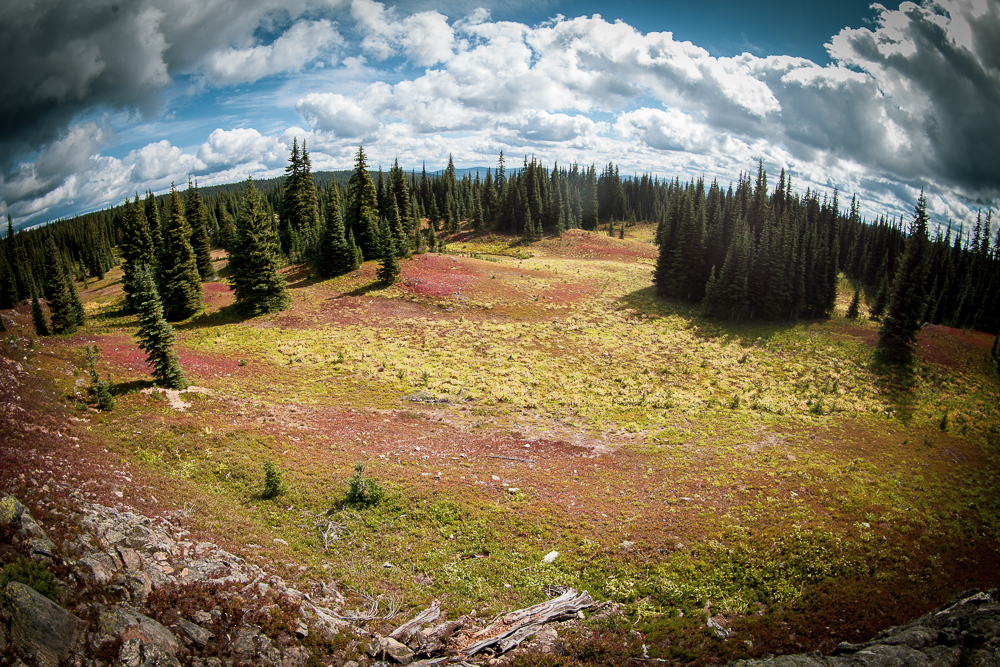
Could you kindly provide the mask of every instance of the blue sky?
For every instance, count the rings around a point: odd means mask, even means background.
[[[770,2],[763,6],[727,0],[675,2],[521,0],[381,3],[371,0],[49,0],[0,6],[0,55],[8,66],[0,86],[0,212],[30,225],[116,204],[135,192],[161,192],[193,175],[204,185],[282,173],[293,138],[307,140],[315,169],[347,169],[358,144],[363,144],[373,164],[440,168],[452,153],[458,167],[493,165],[500,150],[513,162],[532,154],[547,163],[618,164],[623,172],[717,179],[726,184],[761,159],[774,178],[785,167],[797,188],[860,195],[866,215],[910,215],[920,189],[926,190],[935,220],[965,222],[1000,202],[1000,0],[941,0],[937,3],[876,5],[853,1],[820,3]]]

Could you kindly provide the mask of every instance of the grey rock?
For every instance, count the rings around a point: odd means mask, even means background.
[[[730,636],[731,631],[721,625],[710,616],[707,620],[707,627],[719,638],[724,639]]]
[[[207,612],[203,611],[197,611],[192,614],[192,619],[196,623],[202,626],[210,624],[213,622],[213,618],[211,614]]]
[[[366,651],[371,657],[382,657],[389,656],[396,662],[400,664],[407,665],[411,663],[415,654],[410,648],[394,639],[387,637],[382,637],[376,642],[372,642],[367,646]]]
[[[261,631],[257,626],[245,625],[240,628],[232,642],[232,651],[243,661],[251,661],[256,665],[271,667],[278,667],[281,663],[281,653],[274,647],[270,638]]]
[[[11,618],[11,645],[28,661],[44,667],[57,665],[68,657],[85,625],[82,620],[25,585],[17,582],[11,582],[5,587],[4,596]]]
[[[962,657],[962,649],[956,646],[943,646],[939,645],[930,648],[925,652],[934,667],[957,667],[961,661]]]
[[[974,651],[971,655],[969,662],[970,667],[1000,667],[1000,648],[993,646],[994,647],[985,648]]]
[[[281,667],[304,667],[312,655],[310,651],[304,647],[300,646],[284,648],[281,653]]]
[[[21,513],[20,520],[21,528],[19,533],[29,538],[38,539],[47,539],[46,533],[26,509]]]
[[[902,631],[888,636],[881,640],[881,643],[892,646],[906,646],[913,649],[920,649],[932,645],[936,642],[938,636],[938,632],[932,629],[920,626],[916,626],[903,629]]]
[[[204,647],[212,636],[212,634],[200,626],[190,622],[182,618],[178,620],[177,626],[186,637],[192,642],[202,647]]]
[[[832,656],[825,658],[818,653],[736,662],[731,667],[955,667],[963,664],[972,667],[1000,667],[1000,605],[996,601],[996,592],[966,591],[952,599],[941,608],[905,625],[891,628],[880,633],[870,641],[858,644],[843,642],[836,648]],[[976,649],[966,655],[970,648]]]
[[[123,640],[119,653],[119,661],[123,667],[180,667],[178,660],[172,655],[164,650],[160,645],[148,643],[137,637],[133,637]]]
[[[110,582],[116,572],[120,569],[114,559],[104,552],[95,552],[77,560],[74,566],[74,570],[78,577],[89,585],[104,585]]]
[[[131,639],[139,639],[141,643],[159,646],[163,651],[172,656],[176,655],[181,648],[180,643],[174,634],[167,627],[129,607],[122,605],[116,605],[100,613],[99,620],[101,631],[105,634],[120,638],[124,641]]]
[[[742,660],[731,663],[731,667],[825,667],[826,663],[819,652],[816,652],[807,654],[780,656],[774,658],[758,660]]]
[[[37,560],[52,560],[55,552],[55,544],[47,538],[35,538],[28,541],[28,551],[31,558]]]
[[[855,665],[863,665],[867,667],[930,667],[931,663],[929,658],[923,653],[904,645],[895,646],[884,644],[877,644],[865,648],[853,655],[850,664]]]

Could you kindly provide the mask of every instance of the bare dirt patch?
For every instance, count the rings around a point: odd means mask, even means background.
[[[141,390],[141,394],[148,395],[156,393],[160,393],[165,396],[170,407],[178,411],[183,411],[191,407],[193,403],[183,400],[182,395],[187,394],[195,394],[208,395],[212,393],[206,388],[194,386],[190,386],[182,390],[171,389],[156,387],[152,387]]]

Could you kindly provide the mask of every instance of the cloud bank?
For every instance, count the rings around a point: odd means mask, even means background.
[[[868,212],[909,212],[919,188],[927,188],[935,215],[967,220],[980,205],[995,206],[1000,197],[1000,140],[1000,4],[995,0],[952,0],[879,9],[876,23],[867,28],[845,28],[827,43],[831,66],[785,55],[718,57],[667,32],[646,32],[599,16],[556,18],[536,26],[493,20],[482,9],[451,19],[435,10],[407,14],[372,0],[355,0],[348,6],[258,0],[241,4],[239,18],[223,3],[151,0],[122,4],[110,22],[51,20],[59,39],[27,50],[25,74],[2,86],[0,149],[9,158],[17,141],[28,142],[36,157],[6,167],[0,189],[1,205],[23,215],[43,211],[69,197],[91,196],[96,181],[108,192],[159,183],[188,169],[210,180],[234,173],[273,173],[284,161],[292,136],[307,136],[316,168],[344,168],[359,141],[377,161],[442,164],[452,152],[458,164],[490,165],[501,148],[511,157],[530,152],[547,161],[618,162],[625,172],[718,176],[725,183],[760,157],[770,169],[787,168],[799,185],[859,193],[869,204]],[[114,134],[95,120],[74,124],[82,109],[129,108],[141,117],[156,113],[170,79],[185,71],[209,91],[260,80],[292,77],[316,62],[327,66],[289,101],[308,128],[285,128],[263,134],[249,124],[212,131],[201,146],[182,150],[160,140],[117,162],[100,156]],[[0,9],[0,25],[17,25],[16,17],[20,8]],[[97,9],[105,5],[54,0],[48,5]],[[61,162],[48,157],[60,150],[68,156]],[[257,127],[274,127],[262,117]]]

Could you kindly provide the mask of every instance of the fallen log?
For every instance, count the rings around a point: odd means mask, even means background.
[[[429,607],[410,620],[400,626],[387,636],[391,638],[405,643],[409,639],[411,635],[418,631],[422,625],[435,621],[440,616],[440,601],[435,599]]]
[[[547,623],[572,617],[582,610],[598,606],[587,591],[578,594],[575,590],[571,589],[559,597],[519,610],[498,616],[489,626],[468,638],[464,644],[457,647],[460,652],[470,656],[492,645],[497,645],[498,653],[503,653],[518,645],[539,630]]]

